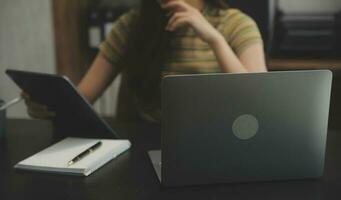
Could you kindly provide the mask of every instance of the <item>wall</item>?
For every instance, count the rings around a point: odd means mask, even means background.
[[[279,0],[279,7],[285,11],[290,12],[328,12],[333,11],[331,12],[340,11],[341,9],[341,1],[339,0]]]
[[[55,72],[55,64],[54,41],[52,29],[52,5],[51,0],[1,0],[0,3],[0,98],[1,98],[7,101],[18,96],[19,96],[20,90],[8,79],[4,73],[7,68],[44,72],[53,73]],[[8,110],[8,116],[17,118],[26,117],[26,109],[23,103],[20,104]]]
[[[108,0],[103,0],[101,1],[105,4],[116,5],[123,5],[127,6],[134,5],[139,1],[137,0],[114,0],[116,1]]]
[[[341,8],[341,1],[339,0],[279,0],[279,4],[282,9],[289,12],[320,12],[339,11]],[[125,5],[133,4],[137,1],[135,0],[115,0],[114,2],[111,0],[103,0],[104,2],[108,2],[120,4],[127,4]]]

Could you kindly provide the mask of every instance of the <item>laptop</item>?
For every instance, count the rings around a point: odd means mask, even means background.
[[[176,186],[206,184],[235,183],[262,181],[271,181],[305,179],[315,179],[323,176],[332,80],[332,72],[325,70],[309,71],[273,72],[249,74],[223,74],[201,75],[169,76],[164,78],[162,84],[162,134],[161,151],[150,151],[149,155],[158,177],[163,186]]]
[[[55,131],[61,138],[66,137],[80,137],[110,139],[117,139],[121,138],[116,131],[115,131],[102,119],[97,115],[88,101],[81,95],[79,93],[76,88],[69,79],[65,76],[15,70],[6,70],[6,74],[24,91],[29,94],[31,99],[36,102],[47,105],[49,109],[56,112],[56,116],[54,122],[56,130]]]

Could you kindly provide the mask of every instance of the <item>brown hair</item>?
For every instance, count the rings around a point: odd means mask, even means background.
[[[165,31],[166,24],[168,23],[168,19],[165,15],[163,10],[161,9],[156,0],[142,0],[139,9],[139,18],[135,21],[127,43],[126,50],[122,60],[122,66],[125,66],[127,71],[129,85],[139,99],[145,103],[159,103],[160,93],[160,87],[162,67],[164,65],[166,56],[170,50],[170,39],[172,33]],[[205,0],[206,3],[210,3],[214,6],[220,9],[227,9],[227,5],[226,0]]]

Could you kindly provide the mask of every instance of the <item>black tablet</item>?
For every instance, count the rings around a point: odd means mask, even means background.
[[[54,120],[56,127],[57,134],[60,134],[64,136],[81,137],[116,139],[120,137],[104,120],[99,117],[93,109],[90,103],[78,92],[76,88],[67,77],[63,76],[47,74],[13,70],[6,70],[6,74],[24,91],[29,94],[31,99],[35,102],[48,106],[49,110],[56,112],[56,116]]]

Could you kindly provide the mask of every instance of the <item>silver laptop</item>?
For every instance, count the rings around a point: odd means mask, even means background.
[[[163,79],[162,88],[162,140],[161,145],[162,151],[151,151],[149,154],[159,179],[164,186],[174,186],[204,184],[303,179],[319,178],[323,175],[332,79],[332,72],[325,70],[310,71],[274,72],[250,74],[223,74],[180,76],[170,76]]]

